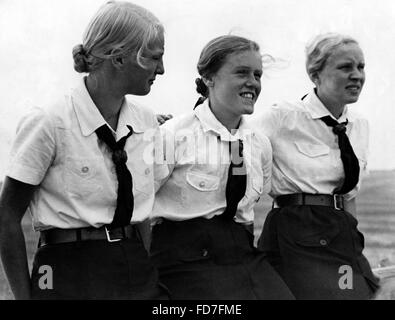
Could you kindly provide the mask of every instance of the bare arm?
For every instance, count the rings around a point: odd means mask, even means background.
[[[30,294],[31,286],[27,258],[25,240],[21,225],[21,221],[32,198],[36,186],[34,186],[6,177],[4,183],[0,196],[0,253],[6,275],[15,298],[18,299],[30,299]]]
[[[356,199],[354,198],[352,199],[347,201],[346,200],[344,204],[345,206],[345,211],[349,212],[351,214],[355,217],[357,216],[356,207]]]

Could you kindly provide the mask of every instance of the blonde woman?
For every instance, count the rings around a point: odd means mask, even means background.
[[[267,217],[259,244],[271,263],[283,278],[297,299],[369,299],[377,288],[377,282],[363,253],[364,243],[363,235],[358,231],[355,215],[355,198],[358,192],[362,175],[366,169],[368,146],[368,122],[347,105],[357,102],[365,81],[365,62],[363,53],[357,41],[350,37],[337,34],[325,34],[317,37],[307,48],[306,66],[307,72],[315,87],[308,95],[296,101],[280,103],[274,106],[258,119],[258,127],[269,137],[273,150],[273,170],[271,195],[274,199],[274,208]]]
[[[149,131],[157,132],[158,127],[154,113],[127,100],[124,95],[147,95],[157,75],[163,74],[164,32],[162,25],[154,15],[145,9],[131,3],[111,1],[101,7],[88,26],[82,44],[75,47],[73,51],[76,72],[88,73],[72,91],[48,106],[35,109],[25,116],[19,124],[9,166],[0,198],[0,245],[3,264],[15,298],[20,299],[145,299],[168,298],[159,283],[156,270],[153,266],[144,247],[138,226],[146,220],[151,211],[154,197],[154,175],[165,175],[168,171],[155,166],[142,156],[152,145],[143,135]],[[32,276],[29,276],[24,239],[21,227],[21,220],[27,208],[31,213],[35,230],[40,233],[39,247],[35,255]],[[51,269],[53,288],[46,290],[39,284],[43,266]]]

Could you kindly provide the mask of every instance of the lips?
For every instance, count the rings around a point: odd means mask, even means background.
[[[350,85],[346,86],[346,89],[351,90],[355,90],[355,91],[357,90],[361,90],[361,86],[359,85]]]
[[[255,99],[256,95],[254,92],[248,91],[248,92],[246,91],[241,93],[240,92],[240,96],[245,99],[248,99],[252,101]]]

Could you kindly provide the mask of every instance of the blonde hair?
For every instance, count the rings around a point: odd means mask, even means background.
[[[102,62],[107,59],[125,56],[134,52],[137,52],[137,62],[144,68],[144,59],[143,52],[148,49],[149,45],[154,41],[163,37],[164,29],[159,20],[149,11],[144,8],[129,2],[117,1],[109,1],[100,8],[89,24],[85,32],[82,44],[73,47],[74,69],[79,73],[96,71]]]
[[[306,47],[306,70],[309,76],[316,74],[324,68],[327,61],[330,56],[334,51],[336,49],[343,45],[353,43],[359,46],[359,43],[353,38],[349,36],[335,33],[327,33],[325,34],[321,34],[315,37]]]

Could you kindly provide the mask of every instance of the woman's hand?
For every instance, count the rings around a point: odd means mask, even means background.
[[[356,201],[356,199],[354,198],[350,200],[345,200],[344,203],[344,209],[355,217],[357,216]]]
[[[165,122],[173,118],[174,117],[170,114],[165,115],[163,114],[158,114],[156,115],[157,119],[157,120],[160,126],[161,125],[165,123]]]

